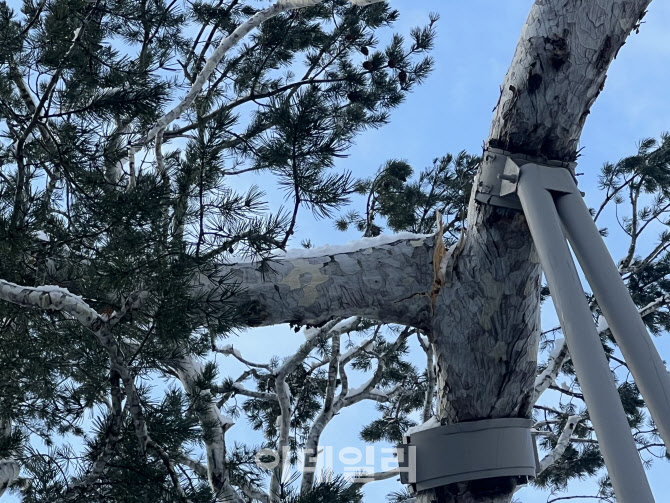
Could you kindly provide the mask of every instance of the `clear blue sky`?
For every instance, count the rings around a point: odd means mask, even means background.
[[[494,106],[499,96],[499,89],[513,54],[522,26],[532,2],[527,0],[448,2],[441,0],[390,0],[401,14],[396,30],[406,34],[411,27],[425,23],[429,12],[437,12],[442,16],[436,27],[439,34],[435,51],[436,71],[392,115],[390,124],[379,130],[366,132],[359,137],[348,158],[339,161],[338,168],[351,170],[358,176],[370,175],[388,158],[405,158],[417,169],[430,165],[433,158],[465,149],[477,154],[487,136]],[[670,15],[670,3],[657,0],[651,6],[639,35],[632,35],[613,63],[604,89],[587,120],[581,143],[583,149],[578,168],[585,173],[580,182],[590,204],[594,205],[599,201],[595,175],[602,164],[632,153],[638,140],[670,129],[670,97],[667,90],[670,79],[670,31],[666,28]],[[274,354],[286,355],[292,346],[300,343],[302,336],[282,327],[249,331],[231,341],[251,359],[259,360]],[[372,407],[368,407],[366,412],[356,409],[337,418],[327,429],[323,439],[324,445],[361,445],[356,439],[360,424],[368,420]],[[355,231],[336,233],[328,222],[312,222],[306,213],[297,232],[295,246],[307,236],[316,245],[341,243],[359,237]],[[658,502],[666,501],[665,494],[670,494],[670,464],[659,462],[648,472]],[[368,485],[366,503],[381,502],[388,491],[400,487],[391,482]],[[525,503],[545,502],[549,494],[525,488],[516,495]],[[593,494],[595,485],[587,480],[572,485],[568,495]],[[656,340],[663,357],[670,360],[669,336]],[[219,359],[222,374],[235,374],[237,370],[228,359]],[[546,329],[553,325],[556,319],[550,311],[542,314]],[[244,426],[241,422],[230,431],[233,437],[244,438]],[[615,256],[619,256],[616,244],[612,243]],[[280,204],[282,199],[278,198],[273,203]],[[16,501],[12,496],[3,500]]]

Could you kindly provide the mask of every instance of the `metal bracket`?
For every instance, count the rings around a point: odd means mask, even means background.
[[[398,456],[401,482],[410,485],[414,492],[454,483],[496,477],[514,477],[518,483],[523,484],[534,478],[539,464],[535,442],[531,432],[532,420],[517,418],[499,418],[439,426],[417,432],[405,437]],[[411,456],[410,449],[416,449]]]
[[[475,198],[480,203],[522,211],[521,205],[516,194],[517,184],[520,174],[520,168],[525,164],[534,164],[545,167],[554,168],[562,168],[570,173],[571,177],[576,181],[575,174],[576,163],[550,160],[539,160],[523,154],[517,154],[488,146],[484,151],[476,178],[477,188]],[[558,184],[562,187],[566,185],[562,183]],[[558,188],[553,190],[562,191]]]

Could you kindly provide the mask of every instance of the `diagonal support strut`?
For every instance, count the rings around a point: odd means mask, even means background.
[[[524,212],[565,336],[580,384],[618,500],[624,503],[655,502],[653,497],[591,314],[566,238],[570,243],[655,422],[667,448],[670,444],[670,376],[655,347],[583,200],[574,178],[574,165],[548,161],[538,164],[523,156],[508,157],[506,152],[491,150],[485,152],[483,169],[480,173],[477,200],[483,203],[512,208],[519,208]]]

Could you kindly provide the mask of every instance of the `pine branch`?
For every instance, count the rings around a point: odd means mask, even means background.
[[[540,466],[538,471],[538,475],[547,469],[561,457],[570,443],[571,436],[581,419],[581,417],[577,415],[573,415],[568,418],[565,426],[559,437],[556,445],[553,450],[540,461]]]
[[[563,365],[569,358],[569,354],[567,345],[564,339],[556,339],[554,348],[550,354],[547,366],[536,378],[534,387],[535,393],[534,391],[535,403],[543,393],[554,383],[560,372]]]
[[[110,378],[111,412],[107,420],[108,425],[107,436],[103,449],[99,454],[93,464],[90,471],[84,478],[68,488],[67,492],[62,496],[66,500],[73,500],[80,497],[81,494],[89,490],[95,485],[102,475],[108,463],[112,458],[116,451],[116,446],[119,440],[123,418],[129,408],[130,401],[126,401],[125,405],[122,408],[122,399],[120,385],[119,381],[120,377],[117,373],[112,372]]]
[[[15,153],[17,162],[17,176],[16,191],[14,199],[14,205],[11,222],[12,228],[16,228],[20,220],[24,219],[26,215],[25,201],[26,195],[26,190],[30,187],[25,187],[27,174],[24,162],[24,148],[27,140],[33,129],[42,117],[42,111],[47,101],[51,99],[51,95],[65,68],[65,64],[71,56],[74,50],[81,38],[85,30],[87,24],[91,16],[96,11],[98,4],[97,0],[94,6],[92,6],[80,25],[75,31],[70,46],[61,59],[60,64],[52,76],[39,102],[33,108],[32,116],[29,122],[18,139],[16,143]]]
[[[170,360],[165,363],[175,370],[178,377],[184,388],[194,401],[194,408],[203,430],[208,433],[203,437],[207,454],[207,469],[209,484],[219,501],[229,501],[235,503],[244,503],[242,499],[232,486],[225,461],[226,457],[225,432],[234,424],[231,418],[224,417],[219,410],[213,400],[211,389],[198,389],[197,382],[202,370],[201,366],[193,358],[184,355]]]
[[[74,318],[84,327],[93,332],[101,346],[108,352],[112,361],[112,371],[118,372],[124,384],[129,403],[129,409],[133,420],[140,453],[145,453],[148,436],[146,424],[132,374],[125,363],[123,354],[111,331],[112,323],[92,309],[81,297],[74,295],[64,288],[48,285],[34,288],[21,286],[0,279],[0,299],[29,308],[36,308],[47,311],[52,310],[61,311],[70,315]],[[138,308],[142,299],[138,295],[128,308]]]
[[[263,22],[284,12],[291,9],[306,7],[318,4],[322,0],[279,0],[276,4],[255,14],[244,23],[239,26],[227,37],[223,39],[212,55],[207,61],[204,67],[195,80],[186,96],[173,109],[158,120],[155,126],[137,141],[132,146],[142,147],[154,139],[159,130],[165,129],[185,111],[194,101],[211,75],[226,53],[251,31]]]

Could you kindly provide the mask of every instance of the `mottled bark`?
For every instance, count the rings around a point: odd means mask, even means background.
[[[168,364],[176,373],[184,388],[193,401],[193,406],[204,433],[203,437],[207,459],[207,477],[211,488],[215,494],[216,500],[234,503],[243,503],[242,499],[231,485],[228,469],[225,463],[226,455],[225,433],[233,424],[231,419],[222,415],[215,403],[210,390],[198,388],[197,382],[202,369],[199,363],[194,359],[188,356],[174,357]]]
[[[532,407],[540,326],[539,309],[540,269],[533,245],[527,234],[525,220],[521,214],[510,212],[492,221],[484,207],[472,207],[470,213],[472,217],[465,246],[454,267],[452,286],[442,289],[438,298],[431,337],[437,359],[438,391],[438,416],[445,424],[501,417],[528,417]]]
[[[651,0],[607,0],[595,1],[573,0],[537,0],[532,8],[522,31],[513,60],[502,86],[502,93],[496,109],[489,136],[489,142],[505,150],[558,160],[575,160],[580,136],[592,105],[604,87],[607,69],[632,30],[638,26]]]
[[[428,295],[433,281],[432,259],[433,237],[412,239],[404,239],[372,248],[363,248],[355,251],[308,258],[289,259],[270,262],[270,270],[263,271],[259,263],[237,264],[231,266],[228,281],[238,281],[244,289],[233,300],[249,326],[260,326],[284,323],[308,324],[317,325],[336,317],[358,316],[424,328],[430,327],[430,304]]]
[[[472,200],[468,215],[468,227],[461,252],[447,268],[447,283],[437,299],[431,339],[437,359],[438,389],[438,417],[444,424],[499,417],[531,417],[540,324],[539,318],[541,269],[522,213],[481,205]],[[572,160],[576,158],[579,137],[590,108],[603,87],[607,68],[643,15],[650,0],[585,2],[578,0],[536,0],[524,27],[512,63],[505,79],[490,131],[489,144],[499,148],[549,159]],[[445,487],[419,495],[416,503],[503,503],[511,500],[515,485],[512,479],[490,479]]]
[[[17,461],[11,458],[6,459],[0,459],[0,498],[7,490],[18,477],[20,472],[20,467]],[[0,418],[0,440],[7,438],[11,435],[12,427],[10,418]]]

